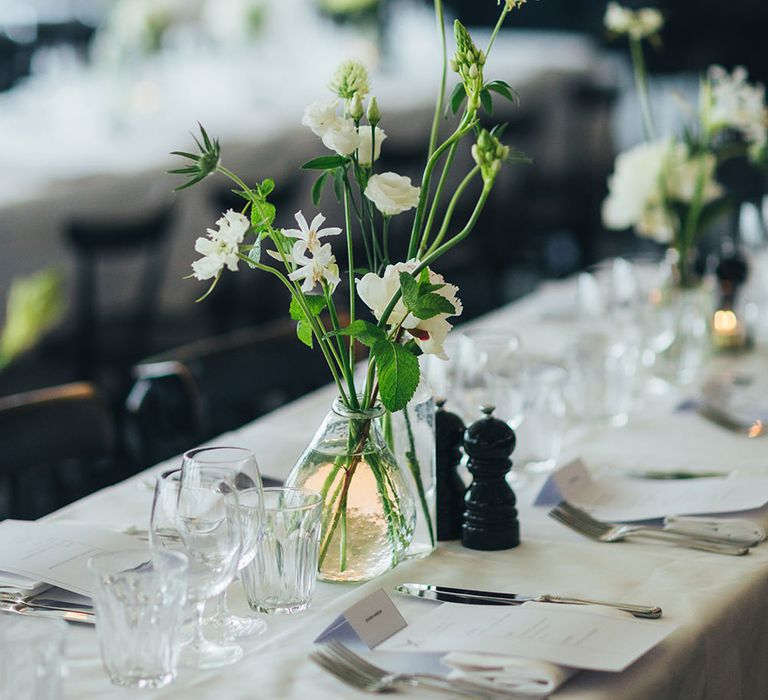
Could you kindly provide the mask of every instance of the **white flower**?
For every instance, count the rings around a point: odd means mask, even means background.
[[[300,210],[295,214],[295,218],[299,226],[299,229],[284,229],[283,234],[288,237],[298,239],[297,243],[303,243],[303,248],[302,253],[307,252],[314,254],[319,250],[320,246],[319,239],[325,236],[333,236],[341,233],[341,228],[335,227],[320,229],[320,226],[325,222],[325,218],[320,212],[315,216],[309,226],[303,214]],[[294,249],[298,249],[295,243]]]
[[[655,35],[663,27],[664,21],[663,16],[658,10],[651,8],[644,8],[634,11],[624,7],[615,2],[609,2],[604,18],[604,25],[609,31],[619,35],[626,34],[637,40]]]
[[[336,126],[326,131],[321,137],[323,144],[328,148],[337,152],[338,154],[346,156],[354,152],[360,144],[360,136],[352,119],[345,118],[340,120]]]
[[[216,222],[219,230],[207,229],[208,237],[201,237],[196,240],[195,251],[204,256],[192,263],[193,276],[200,280],[210,279],[218,275],[225,266],[233,272],[238,270],[238,257],[239,247],[250,227],[250,222],[245,216],[230,209]]]
[[[618,155],[613,173],[608,180],[609,194],[603,204],[602,215],[604,225],[611,229],[622,229],[634,226],[639,234],[666,244],[672,240],[674,229],[672,216],[666,206],[666,199],[687,203],[693,199],[698,177],[703,168],[705,180],[704,201],[708,202],[720,195],[720,189],[714,180],[715,158],[710,154],[691,158],[685,144],[662,140],[639,145]]]
[[[351,100],[357,93],[362,98],[366,96],[370,90],[367,70],[363,63],[358,60],[351,59],[344,62],[339,66],[331,80],[329,87],[332,91],[340,97],[346,100]]]
[[[463,308],[457,296],[458,286],[444,283],[445,278],[429,269],[429,280],[431,284],[445,284],[436,293],[448,299],[455,309],[454,314],[439,314],[429,319],[419,319],[409,313],[402,300],[398,300],[388,319],[389,326],[401,324],[408,334],[412,336],[423,352],[427,354],[433,354],[442,359],[447,359],[443,345],[446,337],[452,326],[447,320],[450,316],[462,314]],[[372,311],[377,320],[380,320],[391,299],[400,288],[399,273],[404,272],[413,273],[418,264],[416,260],[387,266],[382,277],[372,273],[367,274],[357,281],[357,291],[360,298]]]
[[[321,138],[328,132],[337,129],[342,125],[343,119],[338,114],[338,100],[330,101],[316,101],[306,106],[301,122],[301,124],[310,128],[314,134]]]
[[[360,126],[359,131],[360,140],[358,150],[358,160],[361,165],[367,166],[371,164],[371,156],[372,144],[374,148],[374,161],[379,158],[381,149],[381,144],[387,137],[386,132],[377,126],[373,128],[373,139],[370,126]]]
[[[332,291],[338,285],[340,280],[338,266],[329,244],[322,245],[314,251],[311,258],[306,255],[307,249],[303,241],[297,241],[294,245],[291,255],[292,260],[298,267],[288,275],[292,281],[304,280],[300,288],[306,293],[310,293],[324,279],[330,286]]]
[[[364,193],[367,198],[372,201],[381,213],[388,216],[396,215],[417,206],[421,189],[412,185],[410,178],[399,175],[393,172],[385,172],[385,173],[373,175],[369,180]]]
[[[764,145],[768,134],[768,113],[766,109],[764,85],[758,83],[753,85],[747,82],[747,70],[743,67],[736,67],[730,75],[722,66],[711,66],[708,72],[709,88],[709,104],[705,106],[706,126],[712,132],[725,128],[732,128],[741,132],[747,141],[758,146]]]

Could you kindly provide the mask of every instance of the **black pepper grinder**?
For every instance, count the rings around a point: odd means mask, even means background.
[[[464,448],[469,457],[468,467],[474,478],[465,495],[462,534],[462,544],[468,548],[482,550],[500,550],[516,547],[520,542],[519,522],[517,515],[515,494],[504,478],[512,465],[510,458],[516,444],[516,434],[506,423],[492,416],[494,407],[485,405],[481,410],[485,416],[467,428],[464,435]]]
[[[441,541],[461,539],[462,534],[462,520],[466,487],[457,470],[462,457],[461,447],[465,426],[460,417],[444,409],[445,399],[436,400],[437,410],[435,418],[436,452],[436,499],[437,539]]]

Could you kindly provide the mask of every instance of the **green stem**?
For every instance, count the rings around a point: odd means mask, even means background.
[[[485,52],[487,58],[491,51],[496,38],[505,19],[509,11],[509,7],[505,1],[504,7],[501,12],[492,34]]]
[[[431,246],[427,251],[427,254],[430,254],[440,246],[446,234],[451,222],[455,208],[462,194],[471,181],[480,171],[479,166],[475,166],[465,177],[462,181],[452,197],[446,210],[441,228]],[[421,244],[424,245],[425,241]]]
[[[408,442],[408,450],[404,453],[414,481],[416,485],[417,491],[424,516],[427,523],[430,539],[430,545],[435,546],[435,537],[434,528],[431,515],[426,498],[426,494],[421,476],[421,469],[416,452],[415,440],[407,405],[402,411],[406,427]]]
[[[442,194],[447,176],[454,159],[457,146],[455,142],[451,147],[446,157],[441,175],[436,188],[429,214],[421,239],[418,256],[422,256],[426,248],[427,244],[438,208],[440,198]]]
[[[344,193],[344,205],[347,247],[349,294],[349,324],[353,323],[355,319],[355,295],[356,293],[354,271],[354,262],[350,216],[349,201],[349,192],[345,186]],[[348,379],[350,383],[350,396],[349,398],[352,403],[348,405],[352,408],[358,408],[359,404],[358,400],[357,393],[354,389],[354,378],[352,369],[350,369],[350,373]],[[349,341],[348,366],[354,368],[354,347],[355,343],[354,338],[350,337]]]
[[[434,151],[437,143],[440,120],[444,106],[447,77],[447,49],[444,17],[442,0],[434,0],[435,15],[439,37],[441,42],[442,65],[441,80],[435,107],[430,135],[428,153],[428,158]]]
[[[329,311],[331,322],[333,329],[337,334],[335,338],[342,367],[342,371],[346,379],[350,394],[355,394],[354,377],[353,369],[345,359],[345,350],[341,336],[338,333],[341,328],[333,299],[327,284],[323,282],[322,287]]]
[[[680,285],[684,288],[690,287],[692,282],[688,277],[688,255],[698,233],[698,228],[704,203],[704,192],[707,175],[707,169],[706,162],[702,159],[697,175],[694,191],[682,229],[679,242],[678,257],[678,269],[680,277]]]
[[[633,68],[634,78],[639,100],[645,136],[647,141],[656,139],[656,130],[651,108],[648,90],[647,72],[645,64],[642,46],[642,40],[630,37],[629,41]]]
[[[384,257],[384,265],[389,264],[390,260],[388,238],[389,240],[389,226],[391,217],[385,215],[383,218],[383,232],[382,237]]]

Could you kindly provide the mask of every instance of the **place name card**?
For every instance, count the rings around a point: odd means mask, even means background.
[[[349,635],[350,629],[370,650],[407,626],[406,621],[400,613],[392,600],[384,590],[380,588],[348,608],[339,616],[315,639],[315,643],[323,643],[332,639],[341,639]]]

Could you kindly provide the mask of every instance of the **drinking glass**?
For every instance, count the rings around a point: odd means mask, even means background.
[[[567,394],[568,402],[578,418],[590,422],[606,421],[617,426],[626,424],[633,405],[635,381],[639,356],[639,344],[637,334],[628,329],[620,332],[611,329],[601,330],[597,328],[581,334],[566,350],[566,366],[568,371]]]
[[[214,668],[236,662],[242,657],[242,647],[232,642],[215,643],[205,638],[203,631],[203,620],[206,600],[224,591],[234,577],[241,550],[241,532],[237,493],[231,479],[220,471],[201,468],[193,472],[194,476],[185,483],[180,469],[165,473],[157,480],[150,521],[150,541],[153,551],[169,549],[183,552],[189,557],[188,586],[188,598],[195,606],[195,627],[192,639],[183,645],[180,660],[184,664],[200,668]]]
[[[567,374],[563,367],[547,363],[537,363],[528,368],[525,385],[524,419],[517,431],[517,453],[514,460],[524,465],[526,471],[539,473],[549,471],[555,467],[560,451],[565,430],[566,412],[565,394]]]
[[[89,559],[88,564],[93,583],[93,598],[97,616],[96,629],[103,663],[112,683],[119,686],[142,688],[160,688],[171,682],[176,674],[187,589],[188,557],[180,552],[136,550],[132,551],[102,553]]]
[[[255,489],[257,493],[251,494],[250,499],[258,499],[262,489],[262,482],[255,456],[249,448],[224,446],[197,448],[184,453],[181,472],[187,477],[193,477],[194,471],[200,469],[219,469],[231,477],[235,489],[239,492],[248,489]],[[206,624],[217,629],[226,637],[235,637],[253,636],[261,633],[267,628],[264,621],[253,616],[246,617],[233,615],[228,609],[227,600],[227,591],[225,590],[214,598],[215,611],[212,617],[206,619]],[[243,568],[253,559],[255,540],[244,540],[238,565],[238,570]]]
[[[0,626],[0,698],[18,700],[59,700],[61,693],[64,651],[64,642],[67,626],[63,620],[19,617],[5,615]]]
[[[322,499],[320,494],[309,490],[293,488],[265,488],[264,493],[264,514],[263,539],[252,562],[242,570],[242,581],[250,605],[253,609],[263,613],[288,614],[303,611],[309,606],[314,588],[317,574]]]
[[[493,328],[478,328],[466,331],[461,335],[459,343],[457,377],[457,398],[462,416],[468,424],[481,416],[480,406],[489,405],[496,407],[495,414],[515,429],[520,426],[523,416],[523,396],[525,376],[525,362],[522,355],[521,342],[518,336],[506,330]]]

